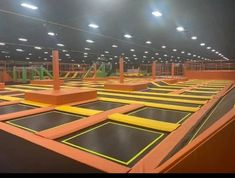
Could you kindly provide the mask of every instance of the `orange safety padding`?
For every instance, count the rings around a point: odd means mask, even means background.
[[[199,110],[187,119],[178,129],[173,132],[170,133],[159,145],[152,150],[134,166],[131,171],[133,173],[148,172],[152,172],[161,162],[177,144],[191,129],[194,125],[200,122],[205,113],[215,105],[219,100],[228,90],[232,86],[230,85],[229,85],[222,90],[211,100],[206,104]]]
[[[174,173],[178,172],[183,173],[181,172],[187,173],[191,172],[192,173],[202,173],[202,172],[206,173],[211,172],[215,173],[215,172],[219,173],[224,172],[235,172],[235,153],[234,155],[235,144],[234,140],[235,136],[235,109],[233,109],[225,115],[197,137],[189,144],[183,148],[172,157],[160,166],[153,171],[157,173],[163,172]]]
[[[90,126],[101,122],[107,119],[109,114],[110,115],[116,113],[125,113],[144,107],[144,105],[136,104],[132,104],[130,105],[126,105],[121,107],[106,111],[100,113],[86,118],[75,121],[53,128],[39,132],[35,133],[38,135],[51,139],[55,139],[82,129],[86,128]]]
[[[4,101],[0,103],[0,107],[3,106],[12,105],[20,103],[19,101]]]
[[[197,71],[193,71],[185,70],[185,74],[184,72],[185,77],[192,79],[208,79],[225,80],[235,80],[235,71],[223,70],[221,70],[217,71],[219,70]]]
[[[0,121],[5,121],[21,117],[23,117],[31,115],[38,114],[40,113],[54,110],[54,107],[44,107],[46,108],[41,108],[31,109],[24,111],[16,112],[2,115],[1,114]]]
[[[5,83],[0,83],[0,90],[1,90],[5,88]]]
[[[39,136],[32,133],[13,126],[4,123],[0,123],[0,129],[15,135],[33,143],[41,146],[49,150],[51,150],[74,160],[85,164],[100,170],[110,173],[126,173],[131,169],[127,167],[100,157],[72,147],[53,140],[50,140]],[[46,162],[46,157],[45,160]]]

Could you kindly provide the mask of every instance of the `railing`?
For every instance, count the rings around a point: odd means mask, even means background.
[[[227,63],[220,62],[216,63],[186,63],[185,65],[185,69],[188,70],[195,71],[212,70],[235,70],[235,63]]]

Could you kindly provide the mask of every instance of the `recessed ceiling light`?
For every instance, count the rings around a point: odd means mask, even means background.
[[[116,45],[112,45],[113,48],[118,48],[118,46]]]
[[[148,44],[152,44],[152,42],[151,41],[147,41],[144,43]]]
[[[109,54],[109,51],[105,51],[106,54]]]
[[[86,50],[90,50],[90,48],[83,48]]]
[[[193,40],[197,40],[197,37],[196,36],[192,36],[191,39]]]
[[[134,52],[136,50],[134,49],[130,49],[131,52]]]
[[[94,43],[94,41],[93,40],[89,40],[89,39],[85,41],[88,43]]]
[[[20,41],[27,42],[28,40],[24,38],[19,38],[18,40]]]
[[[104,57],[103,53],[102,55],[101,53],[101,57]]]
[[[143,53],[147,54],[150,52],[146,51]]]
[[[180,26],[176,28],[177,31],[182,32],[185,30],[184,27]]]
[[[87,56],[84,56],[84,58],[87,58]]]
[[[31,4],[26,3],[22,3],[21,6],[27,8],[34,10],[37,10],[38,8],[38,7]]]
[[[167,57],[169,55],[165,54],[164,53],[164,57]]]
[[[89,24],[88,26],[95,29],[99,28],[99,26],[95,24],[91,23],[93,24]]]
[[[162,15],[162,13],[158,11],[153,11],[152,14],[153,15],[157,17],[161,17]]]
[[[129,39],[133,37],[129,34],[125,34],[124,37]]]
[[[155,55],[159,55],[159,53],[155,53]]]
[[[143,58],[148,58],[145,56],[143,56]]]
[[[114,56],[114,58],[118,58],[118,56]]]
[[[217,54],[219,54],[218,50],[216,53]]]
[[[196,57],[196,55],[193,55],[193,57]]]
[[[212,52],[215,52],[215,49],[212,49]]]
[[[180,52],[183,54],[186,52],[182,51]]]
[[[186,54],[190,56],[192,54],[190,53]]]
[[[178,51],[176,50],[178,49],[173,49],[174,52]]]
[[[55,33],[53,32],[48,32],[48,35],[51,36],[55,36]]]
[[[208,50],[212,48],[211,47],[207,47]]]
[[[40,50],[43,48],[37,46],[33,48]]]
[[[89,53],[84,53],[85,56],[89,55],[87,54]]]
[[[28,60],[31,59],[27,57],[26,59]]]
[[[62,50],[62,52],[67,53],[69,51],[66,50]]]
[[[64,47],[64,44],[57,44],[57,46],[62,47]]]
[[[200,46],[205,46],[205,43],[201,43]]]
[[[25,50],[21,49],[16,49],[17,52],[23,52]]]
[[[165,47],[167,46],[162,46],[163,49],[167,48]]]
[[[33,54],[31,53],[27,54],[30,56]]]
[[[133,56],[134,57],[136,57],[135,53]]]
[[[138,58],[133,58],[136,60],[138,60]]]
[[[65,56],[69,57],[71,55],[69,54],[65,54]]]
[[[48,52],[44,52],[44,54],[48,54]]]
[[[0,46],[2,46],[7,45],[5,43],[1,42],[0,41]]]

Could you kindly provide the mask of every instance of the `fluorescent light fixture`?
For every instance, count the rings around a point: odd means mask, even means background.
[[[109,51],[105,51],[106,54],[109,54]]]
[[[65,54],[65,56],[69,57],[71,55],[69,54]]]
[[[99,28],[99,26],[95,24],[92,23],[88,25],[90,27],[95,29]]]
[[[66,50],[62,50],[62,52],[67,53],[69,51]]]
[[[200,46],[205,46],[205,43],[201,43]]]
[[[186,52],[182,51],[180,52],[183,54]]]
[[[118,46],[116,45],[112,45],[113,48],[118,48]]]
[[[34,10],[37,10],[38,8],[38,7],[31,4],[26,3],[22,3],[21,6],[27,8]]]
[[[167,46],[162,46],[163,49],[167,48],[165,47]]]
[[[118,58],[118,56],[114,56],[114,58]]]
[[[178,51],[176,50],[178,49],[173,49],[174,52]]]
[[[26,59],[28,60],[31,59],[27,57]]]
[[[89,53],[84,53],[85,56],[89,55],[87,54]]]
[[[193,40],[197,40],[197,37],[196,36],[192,36],[191,39]]]
[[[164,57],[167,57],[169,55],[165,54],[164,53]]]
[[[217,54],[219,54],[218,50],[216,53]]]
[[[136,50],[134,49],[130,49],[131,52],[134,52]]]
[[[151,41],[147,41],[144,43],[148,44],[152,44],[152,42]]]
[[[162,13],[158,11],[153,11],[152,14],[153,15],[157,17],[161,17],[162,15]]]
[[[27,54],[30,56],[33,54],[31,53]]]
[[[89,39],[85,41],[88,43],[94,43],[94,41],[93,40],[89,40]]]
[[[64,44],[57,44],[57,46],[62,47],[64,47]]]
[[[88,51],[91,49],[89,48],[83,48]]]
[[[125,34],[124,37],[129,39],[133,37],[129,34]]]
[[[147,54],[150,52],[146,51],[143,53]]]
[[[212,48],[211,47],[207,47],[208,50]]]
[[[48,52],[44,52],[44,54],[48,54]]]
[[[48,35],[51,36],[55,36],[55,33],[53,32],[48,32]]]
[[[190,53],[186,54],[190,56],[192,54]]]
[[[36,46],[33,48],[40,50],[43,48]]]
[[[215,52],[215,49],[212,49],[212,52]]]
[[[5,43],[1,42],[0,41],[0,46],[2,46],[7,45]]]
[[[145,56],[143,56],[143,58],[148,58]]]
[[[136,57],[135,53],[133,56],[134,57]]]
[[[19,38],[18,40],[20,41],[27,42],[28,40],[24,38]]]
[[[16,49],[17,52],[23,52],[25,50],[20,49]]]
[[[155,53],[155,55],[159,55],[159,53]]]
[[[180,32],[181,32],[185,31],[184,27],[180,26],[175,29]]]

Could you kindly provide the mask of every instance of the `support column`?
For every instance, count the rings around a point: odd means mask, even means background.
[[[156,61],[154,61],[152,65],[152,80],[155,80],[156,78]]]
[[[93,75],[94,81],[96,81],[97,73],[97,64],[95,62],[94,67],[94,77]]]
[[[120,83],[124,83],[124,60],[122,56],[119,61],[119,67],[120,79]]]
[[[172,78],[174,78],[175,68],[175,64],[173,63],[172,62],[171,73]]]
[[[52,54],[53,52],[53,89],[56,90],[60,90],[60,86],[59,73],[59,54],[58,50],[53,50]]]

